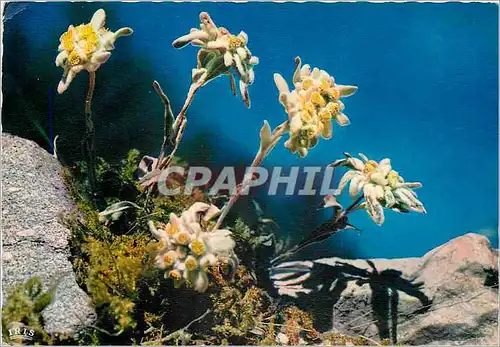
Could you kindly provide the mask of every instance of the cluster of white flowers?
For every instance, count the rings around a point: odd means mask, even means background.
[[[423,186],[418,182],[405,182],[403,178],[397,172],[392,169],[390,159],[386,158],[377,163],[376,161],[370,160],[364,155],[360,153],[359,155],[361,159],[355,158],[345,153],[346,158],[335,161],[330,166],[334,167],[343,166],[351,169],[343,175],[336,193],[338,196],[350,181],[349,192],[352,198],[355,200],[362,191],[366,201],[361,206],[365,208],[367,212],[376,224],[382,225],[384,221],[384,213],[383,208],[387,208],[399,212],[407,212],[412,211],[420,213],[427,213],[422,203],[418,200],[417,195],[412,189]]]
[[[287,82],[280,74],[274,74],[275,83],[280,93],[279,99],[288,114],[290,137],[284,145],[293,153],[297,153],[302,157],[306,156],[309,149],[317,144],[320,136],[327,140],[333,136],[332,118],[341,126],[349,125],[349,118],[343,113],[344,105],[339,99],[356,93],[357,87],[340,85],[336,84],[333,77],[323,70],[316,68],[312,69],[308,64],[301,66],[301,59],[296,57],[296,68],[293,78],[294,91],[290,91]]]
[[[174,48],[181,48],[185,46],[189,43],[202,48],[199,52],[198,57],[198,65],[196,69],[193,69],[193,81],[201,78],[212,79],[223,74],[229,74],[232,80],[232,75],[228,68],[234,68],[239,77],[239,86],[242,97],[246,105],[250,107],[250,100],[248,94],[248,86],[254,82],[255,75],[252,67],[260,62],[256,56],[253,56],[247,46],[248,41],[248,37],[246,33],[242,31],[237,35],[233,35],[226,29],[221,27],[217,27],[207,12],[202,12],[200,15],[200,29],[192,28],[189,34],[180,37],[173,42]],[[209,53],[217,53],[212,59],[206,59],[211,57]],[[214,72],[208,70],[219,70],[212,76]],[[221,62],[223,66],[222,70],[219,65]]]
[[[165,276],[173,279],[176,286],[180,286],[186,281],[192,284],[198,292],[203,292],[207,289],[209,282],[206,274],[208,267],[223,263],[229,265],[234,273],[238,265],[238,260],[233,250],[235,243],[231,236],[231,232],[227,230],[208,230],[206,225],[210,219],[219,214],[219,209],[213,205],[199,202],[195,203],[179,217],[171,212],[169,224],[156,227],[150,223],[150,227],[154,235],[160,242],[158,253],[156,257],[156,265],[161,269],[166,270]]]
[[[133,33],[132,29],[127,27],[119,29],[115,32],[110,31],[104,27],[106,15],[104,10],[98,9],[94,14],[89,24],[82,24],[75,27],[71,24],[67,30],[60,38],[60,44],[58,48],[59,53],[56,58],[55,65],[64,69],[63,75],[57,89],[61,95],[68,87],[78,72],[85,70],[91,72],[95,71],[104,63],[108,60],[111,54],[110,51],[114,49],[114,42],[118,37],[129,35]]]

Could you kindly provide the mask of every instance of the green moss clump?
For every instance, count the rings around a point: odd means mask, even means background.
[[[127,329],[136,327],[136,323],[133,317],[134,303],[138,296],[137,283],[147,264],[151,246],[151,238],[138,235],[122,235],[112,238],[111,242],[103,241],[94,238],[90,238],[87,244],[82,247],[87,254],[89,259],[88,264],[87,277],[85,282],[87,290],[97,308],[108,317],[111,317],[114,323],[114,330],[121,333]]]
[[[43,328],[43,323],[42,311],[52,302],[55,290],[55,286],[46,291],[43,290],[43,285],[39,277],[31,277],[26,283],[15,286],[8,290],[6,304],[2,309],[2,335],[5,342],[12,343],[34,343],[51,344],[68,338],[62,335],[54,336],[49,335]]]
[[[322,333],[321,337],[324,344],[335,346],[348,346],[357,345],[364,346],[373,345],[373,343],[362,337],[355,337],[335,332]]]
[[[291,345],[301,344],[304,342],[308,342],[312,343],[320,341],[319,338],[319,332],[316,331],[313,326],[313,322],[311,316],[307,313],[294,306],[284,308],[283,314],[285,315],[285,321],[283,325],[282,332],[287,336],[288,340]]]
[[[271,300],[262,289],[255,286],[254,281],[245,267],[241,266],[237,273],[235,283],[226,282],[216,269],[212,272],[217,284],[214,291],[210,296],[212,301],[213,321],[212,333],[209,337],[212,343],[219,344],[258,344],[261,338],[260,334],[255,334],[254,331],[267,331],[267,326],[261,323],[273,315],[273,309]]]

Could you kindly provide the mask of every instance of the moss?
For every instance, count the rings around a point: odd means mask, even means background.
[[[26,283],[15,286],[11,288],[7,291],[7,296],[6,303],[2,309],[2,334],[4,341],[11,343],[30,343],[53,344],[69,339],[69,337],[62,335],[49,335],[43,328],[43,323],[42,311],[52,302],[55,289],[55,286],[46,291],[43,290],[43,285],[39,277],[31,277]]]
[[[133,316],[134,302],[137,298],[137,282],[147,265],[148,257],[152,243],[150,238],[139,235],[121,235],[112,238],[111,242],[99,240],[91,237],[83,249],[88,255],[88,264],[87,277],[85,282],[87,290],[97,308],[106,312],[107,315],[113,319],[115,331],[123,331],[130,328],[134,328],[136,324]]]
[[[272,316],[272,309],[270,299],[262,289],[256,287],[246,268],[242,266],[237,273],[235,283],[229,283],[223,280],[216,270],[214,274],[220,289],[211,294],[213,315],[212,339],[215,344],[257,344],[260,337],[252,332],[256,327],[262,329],[262,322],[267,318]],[[264,331],[268,329],[264,326]]]
[[[284,308],[283,314],[285,315],[285,323],[284,321],[282,332],[287,336],[289,343],[293,345],[301,343],[302,341],[311,342],[318,342],[320,334],[314,329],[312,320],[311,315],[307,313],[294,306]]]
[[[321,338],[324,344],[335,346],[344,346],[361,345],[361,346],[374,345],[371,343],[366,339],[361,337],[354,337],[339,333],[335,332],[322,333]]]

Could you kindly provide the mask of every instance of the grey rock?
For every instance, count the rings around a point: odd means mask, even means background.
[[[420,258],[393,259],[351,260],[336,258],[328,258],[311,261],[281,263],[274,269],[273,280],[280,294],[294,297],[297,304],[312,312],[316,326],[323,331],[331,330],[352,335],[361,335],[377,340],[389,339],[393,343],[413,345],[435,344],[440,345],[499,345],[498,334],[498,252],[491,247],[487,238],[481,235],[468,233],[432,250]]]
[[[2,288],[4,305],[8,288],[14,285],[23,283],[33,276],[39,276],[47,289],[53,285],[57,285],[54,300],[42,313],[45,323],[44,329],[50,333],[74,334],[79,328],[89,324],[94,320],[95,312],[86,293],[78,285],[69,259],[70,255],[68,240],[70,232],[60,221],[60,216],[69,212],[74,205],[69,196],[60,174],[61,167],[57,160],[34,142],[3,133],[1,138],[2,142],[2,239],[3,243],[2,256],[3,267]]]

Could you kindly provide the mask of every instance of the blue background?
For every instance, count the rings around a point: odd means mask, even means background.
[[[398,257],[419,256],[432,248],[466,232],[484,233],[498,247],[498,9],[495,4],[369,3],[318,3],[296,4],[259,3],[232,4],[228,3],[103,3],[95,4],[34,3],[10,5],[4,20],[7,36],[10,30],[21,30],[28,41],[22,54],[31,54],[29,59],[46,61],[45,74],[47,88],[55,88],[62,72],[53,65],[60,35],[70,23],[67,13],[71,11],[76,24],[88,21],[95,10],[102,6],[109,14],[106,26],[114,30],[125,25],[134,28],[133,36],[119,39],[110,61],[101,68],[112,72],[113,65],[124,59],[133,62],[133,72],[152,71],[170,97],[175,110],[179,110],[190,82],[191,70],[196,64],[196,49],[190,46],[178,51],[171,47],[172,40],[198,26],[198,12],[207,11],[219,26],[224,26],[234,33],[244,30],[249,36],[249,49],[261,59],[256,69],[256,82],[249,88],[253,107],[246,109],[240,99],[232,96],[227,78],[220,78],[199,91],[189,112],[189,123],[180,155],[192,164],[245,165],[251,162],[258,145],[258,132],[265,118],[275,127],[287,117],[278,101],[272,75],[278,71],[290,81],[296,56],[300,55],[304,62],[327,70],[339,83],[359,85],[359,91],[344,102],[352,125],[342,128],[334,126],[334,139],[320,142],[304,160],[294,156],[280,143],[266,160],[265,166],[324,165],[342,156],[342,152],[363,153],[374,159],[391,158],[394,167],[408,181],[420,181],[424,185],[418,192],[428,211],[428,215],[387,213],[385,225],[377,228],[362,210],[353,215],[352,222],[363,232],[345,231],[313,249],[316,256],[334,255],[360,257]],[[132,118],[117,108],[96,112],[98,154],[110,160],[123,156],[128,149],[135,147],[145,154],[157,154],[162,134],[162,107],[149,86],[139,97],[143,102]],[[289,236],[296,242],[313,227],[328,218],[327,212],[315,212],[322,197],[267,197],[261,190],[257,195],[267,214],[275,219],[281,227],[280,234]],[[77,117],[58,110],[59,98],[76,98],[75,109],[83,107],[80,99],[86,89],[84,73],[80,75],[65,94],[54,96],[54,116],[56,129],[43,129],[62,136],[72,131],[82,132],[82,124],[68,120]],[[95,106],[110,93],[98,75]],[[75,145],[70,139],[63,143],[69,154]],[[139,82],[124,78],[119,82],[125,87]],[[19,115],[17,122],[26,122],[27,129],[34,126]],[[344,195],[341,201],[346,205],[351,201]],[[47,116],[45,112],[37,116],[44,120]],[[203,138],[203,148],[197,143]]]

